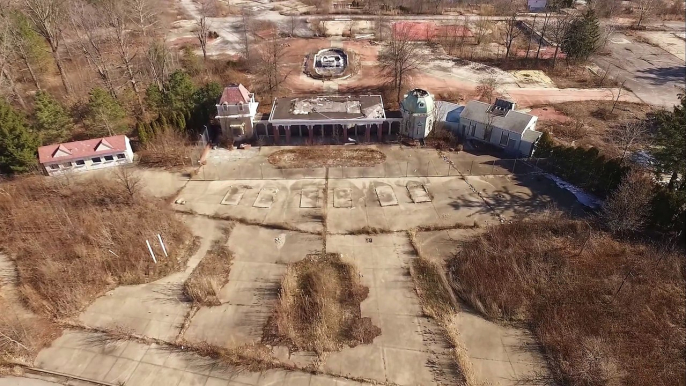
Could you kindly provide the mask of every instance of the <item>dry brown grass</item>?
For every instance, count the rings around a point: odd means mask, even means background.
[[[327,167],[367,167],[376,165],[385,161],[386,157],[384,153],[375,149],[320,146],[315,147],[301,147],[294,149],[279,150],[271,154],[268,159],[271,164],[279,168],[304,168]]]
[[[0,366],[17,363],[27,364],[31,364],[36,354],[44,347],[57,337],[59,330],[56,325],[50,322],[46,317],[28,312],[20,308],[20,305],[13,304],[0,295],[0,329]]]
[[[360,303],[368,296],[368,288],[361,285],[357,271],[354,266],[343,261],[338,254],[318,254],[308,256],[304,259],[289,266],[281,284],[280,297],[274,315],[267,324],[263,341],[278,344],[285,344],[293,349],[311,351],[321,354],[330,351],[338,351],[345,347],[353,347],[359,344],[371,343],[380,333],[380,329],[372,324],[370,319],[361,317]]]
[[[574,144],[578,146],[594,146],[610,156],[615,156],[619,154],[619,149],[612,139],[612,130],[628,122],[646,119],[647,114],[652,111],[651,106],[643,104],[624,102],[618,102],[613,112],[609,115],[613,105],[613,101],[582,101],[558,103],[550,106],[572,119],[567,122],[541,122],[539,129],[552,131],[556,140],[567,145]]]
[[[157,134],[147,142],[137,154],[139,155],[139,162],[141,166],[171,169],[192,166],[199,157],[202,149],[191,144],[188,138],[174,130],[169,129]]]
[[[25,302],[34,311],[40,314],[55,317],[67,316],[78,312],[106,290],[118,284],[131,284],[147,282],[166,275],[183,267],[192,244],[190,234],[181,221],[160,201],[149,198],[140,193],[130,194],[122,184],[98,176],[87,179],[75,180],[39,177],[31,177],[4,184],[0,198],[0,227],[4,236],[1,250],[14,258],[17,267],[20,291]],[[145,241],[150,240],[158,260],[157,264],[152,262]],[[170,255],[165,257],[156,239],[160,234]]]
[[[223,230],[223,235],[221,239],[214,241],[212,246],[207,252],[204,257],[193,271],[184,284],[184,292],[187,297],[199,304],[205,306],[214,306],[221,305],[218,295],[222,287],[228,282],[233,256],[227,244],[233,224]]]
[[[555,380],[561,384],[578,385],[684,385],[686,381],[683,376],[686,370],[684,359],[685,322],[683,256],[641,245],[618,241],[582,222],[556,218],[542,218],[489,228],[485,233],[466,243],[452,260],[449,269],[451,283],[459,296],[489,318],[528,323],[543,347]]]
[[[460,386],[471,386],[477,384],[474,377],[473,365],[459,336],[459,332],[456,327],[455,320],[459,306],[453,294],[446,276],[444,267],[437,261],[424,256],[419,244],[416,239],[416,230],[409,230],[408,237],[410,242],[417,255],[410,265],[410,274],[413,280],[416,292],[425,315],[432,318],[442,328],[447,339],[452,346],[451,353],[459,369],[460,378],[458,381]]]

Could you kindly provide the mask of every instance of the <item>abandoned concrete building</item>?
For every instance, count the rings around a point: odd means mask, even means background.
[[[242,84],[226,86],[216,106],[217,110],[217,115],[215,118],[220,122],[222,133],[226,134],[230,130],[236,142],[251,139],[254,135],[253,127],[259,103],[255,101],[254,94],[249,92]]]
[[[217,119],[221,124],[222,135],[232,135],[235,141],[244,141],[255,139],[274,144],[353,143],[379,141],[390,139],[395,140],[400,136],[420,140],[426,138],[437,125],[445,127],[461,138],[486,142],[503,149],[509,155],[527,157],[531,156],[535,144],[542,133],[535,130],[537,116],[515,111],[515,103],[498,98],[493,105],[477,101],[471,101],[465,106],[435,100],[432,94],[425,90],[417,88],[408,92],[400,103],[400,110],[385,110],[381,95],[348,95],[305,97],[282,97],[274,99],[270,114],[257,114],[257,103],[254,95],[242,85],[231,85],[226,87],[217,105]]]
[[[503,149],[509,154],[514,156],[527,157],[532,156],[535,144],[543,133],[535,130],[538,117],[514,110],[516,103],[502,99],[497,99],[493,105],[478,101],[469,101],[460,115],[458,134],[462,138],[482,141]]]

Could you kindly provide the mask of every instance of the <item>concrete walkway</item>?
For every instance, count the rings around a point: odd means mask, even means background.
[[[214,239],[220,237],[216,221],[200,217],[187,216],[184,220],[195,235],[201,238],[200,248],[189,260],[185,271],[176,273],[153,282],[145,284],[119,287],[109,292],[92,303],[79,317],[79,321],[89,327],[108,329],[120,328],[128,332],[153,338],[173,342],[179,333],[191,305],[183,296],[183,284],[193,270],[198,264],[210,247]]]

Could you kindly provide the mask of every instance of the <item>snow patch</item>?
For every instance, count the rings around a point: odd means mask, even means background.
[[[572,184],[567,182],[556,176],[548,173],[543,175],[555,182],[557,186],[570,192],[574,195],[581,204],[587,207],[595,209],[600,207],[602,205],[603,201],[599,198],[582,190],[582,189]]]

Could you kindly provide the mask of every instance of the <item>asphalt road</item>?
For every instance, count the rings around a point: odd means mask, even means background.
[[[609,76],[615,77],[621,82],[626,81],[625,88],[630,90],[645,103],[670,108],[679,102],[677,94],[682,92],[686,76],[686,67],[683,60],[680,60],[670,53],[658,47],[636,41],[632,37],[617,33],[612,36],[606,48],[610,51],[610,55],[593,57],[593,61],[603,69],[610,68]]]

